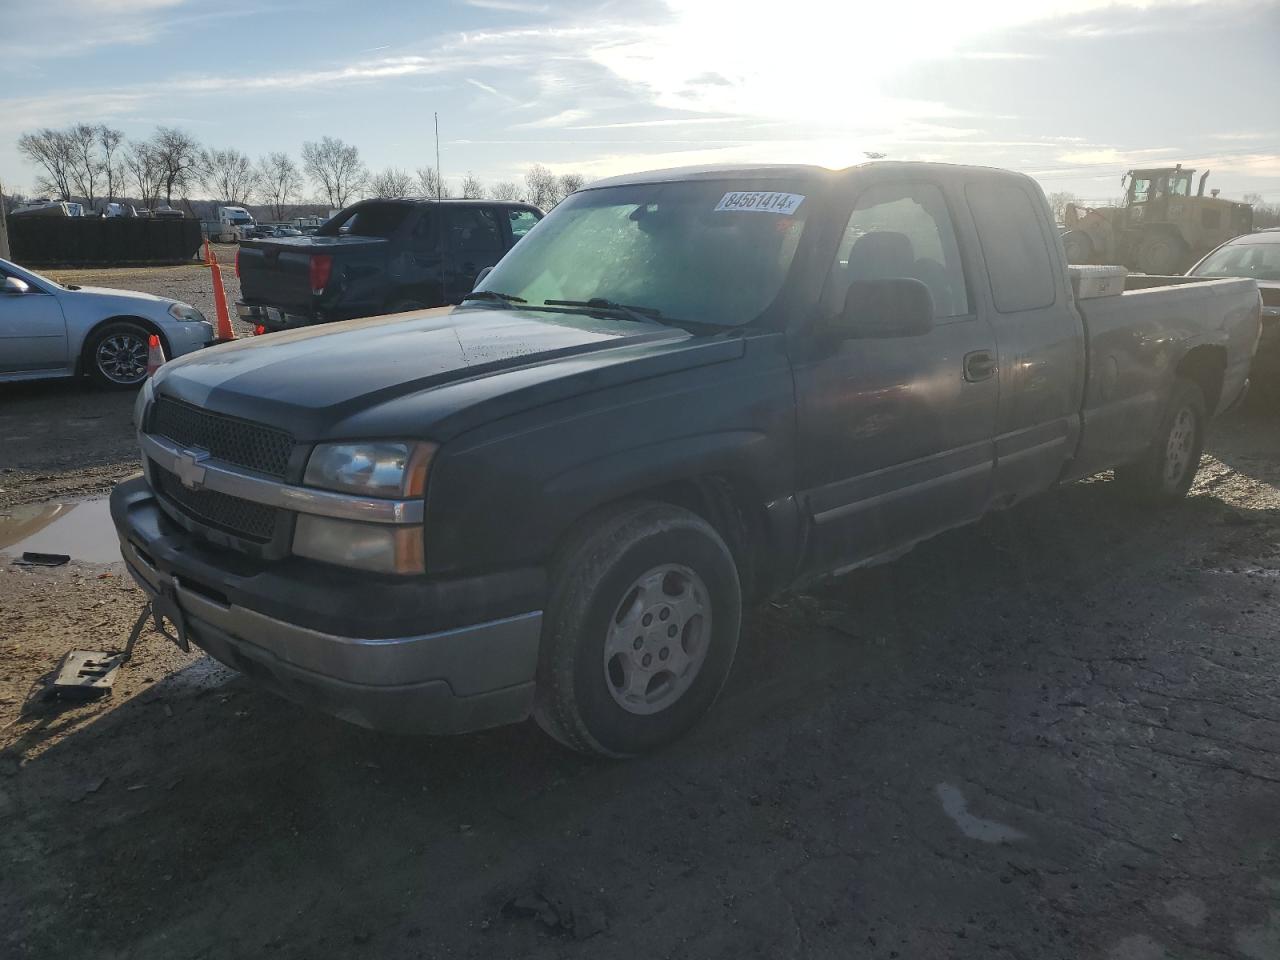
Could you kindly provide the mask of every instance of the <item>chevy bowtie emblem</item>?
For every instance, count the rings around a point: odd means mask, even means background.
[[[203,462],[210,456],[208,451],[193,449],[185,449],[178,456],[174,469],[175,473],[185,488],[196,490],[202,487],[206,472]]]

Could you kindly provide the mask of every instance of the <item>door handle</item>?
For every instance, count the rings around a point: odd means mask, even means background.
[[[989,379],[996,374],[998,368],[996,360],[991,351],[986,350],[972,351],[965,355],[963,363],[964,371],[964,379],[969,382],[979,382]]]

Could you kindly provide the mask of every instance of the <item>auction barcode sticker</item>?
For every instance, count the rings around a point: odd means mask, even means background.
[[[724,211],[763,212],[785,215],[792,215],[806,197],[802,195],[776,192],[730,192],[725,194],[715,208],[716,212]]]

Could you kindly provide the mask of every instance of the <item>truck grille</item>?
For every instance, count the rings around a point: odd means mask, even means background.
[[[238,537],[261,543],[269,542],[274,536],[278,511],[274,508],[212,490],[192,490],[185,487],[177,477],[152,461],[151,468],[157,492],[198,522],[220,529]]]
[[[294,443],[290,433],[270,427],[210,412],[170,398],[160,397],[154,403],[149,430],[186,448],[197,448],[208,452],[213,458],[279,479],[285,478]]]

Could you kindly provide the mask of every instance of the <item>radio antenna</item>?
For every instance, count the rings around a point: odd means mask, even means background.
[[[433,112],[433,118],[435,134],[436,158],[436,192],[437,206],[435,214],[439,244],[438,254],[440,259],[439,266],[441,289],[441,306],[450,303],[446,286],[445,253],[443,238],[442,177],[440,162],[440,150],[438,112]]]

